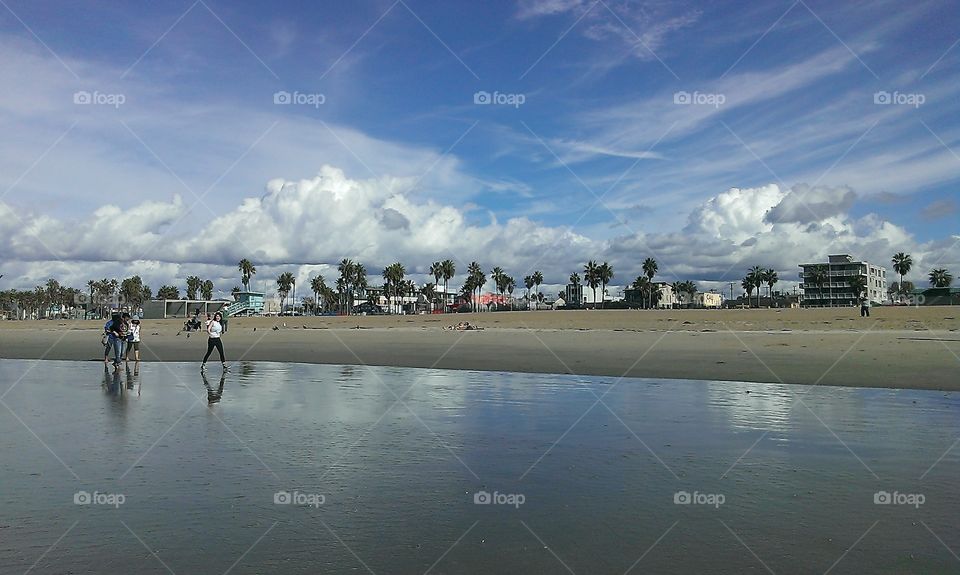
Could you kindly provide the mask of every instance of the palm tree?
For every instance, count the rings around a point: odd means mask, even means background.
[[[770,298],[772,303],[772,288],[779,280],[777,272],[773,268],[769,268],[764,271],[763,278],[768,287],[768,298]]]
[[[474,309],[479,312],[480,298],[482,294],[482,289],[486,282],[486,277],[479,263],[473,260],[468,267],[468,273],[473,289],[477,291],[476,303]]]
[[[444,311],[446,311],[446,300],[448,288],[448,283],[455,275],[456,268],[454,261],[447,259],[441,262],[442,276],[444,283],[444,293],[443,297],[444,301],[443,306]]]
[[[588,286],[592,289],[594,308],[596,308],[596,289],[600,284],[599,266],[597,264],[594,260],[589,260],[584,267],[584,280]]]
[[[202,281],[199,277],[195,276],[188,276],[186,279],[186,295],[187,299],[192,300],[198,299],[198,292],[201,286]]]
[[[760,288],[764,282],[764,269],[759,266],[753,266],[750,270],[748,275],[753,281],[758,293],[757,307],[760,308],[760,299],[761,295]]]
[[[805,281],[809,281],[818,287],[818,298],[821,302],[822,306],[823,294],[823,285],[827,282],[828,276],[828,270],[826,265],[819,264],[812,267],[810,272],[808,273]]]
[[[429,273],[433,276],[435,280],[434,285],[439,287],[440,281],[444,275],[443,262],[437,261],[432,263],[429,269]]]
[[[950,274],[948,270],[944,268],[938,268],[932,270],[929,274],[929,279],[932,287],[939,288],[946,288],[951,285],[953,278],[952,274]]]
[[[396,298],[402,294],[406,286],[404,279],[406,274],[405,268],[399,261],[386,267],[383,271],[382,276],[385,280],[384,291],[388,299],[388,303],[392,311],[396,308]]]
[[[164,285],[159,288],[157,294],[157,298],[163,300],[167,299],[170,300],[176,300],[180,299],[179,292],[178,288],[174,286],[168,285]]]
[[[353,272],[351,282],[351,297],[362,297],[366,299],[368,285],[367,272],[364,265],[360,263],[355,263],[353,266]]]
[[[436,284],[432,283],[426,283],[420,290],[420,294],[429,302],[431,311],[433,310],[433,306],[435,302],[437,296],[436,289]]]
[[[498,266],[492,270],[491,275],[491,279],[493,280],[497,293],[502,297],[506,287],[505,285],[505,281],[507,277],[502,268]]]
[[[649,257],[644,260],[642,266],[643,272],[651,283],[658,270],[658,265],[655,259]],[[652,296],[653,290],[649,289],[649,298],[648,307],[652,307]]]
[[[283,311],[283,306],[287,299],[287,296],[290,294],[294,284],[294,277],[292,273],[288,272],[284,272],[278,276],[276,281],[279,295],[281,296],[281,314]]]
[[[321,295],[325,292],[327,288],[324,277],[321,275],[317,275],[310,280],[310,286],[314,294],[318,310],[321,303]]]
[[[606,261],[598,267],[598,274],[602,289],[601,290],[601,307],[603,307],[602,303],[605,301],[606,290],[606,286],[614,276],[613,267]]]
[[[646,293],[650,294],[652,292],[651,288],[652,284],[651,280],[645,275],[640,275],[633,281],[632,288],[637,291],[641,294]],[[651,300],[648,296],[648,307],[649,307]],[[641,299],[641,305],[643,305],[642,298]]]
[[[212,281],[208,279],[202,282],[200,289],[203,300],[211,300],[213,297],[214,285]]]
[[[512,277],[507,277],[504,283],[504,287],[506,292],[510,294],[510,308],[513,312],[513,294],[515,290],[516,286],[516,280]]]
[[[750,305],[751,299],[751,295],[754,288],[754,283],[752,279],[749,274],[741,280],[741,286],[745,291],[747,295],[748,305]]]
[[[852,289],[855,299],[859,299],[866,292],[867,284],[866,279],[863,277],[858,275],[850,278],[848,282],[851,289]]]
[[[685,280],[677,283],[675,289],[679,288],[679,292],[687,295],[690,297],[685,302],[692,305],[695,298],[694,297],[697,291],[697,286],[693,281],[689,280]]]
[[[242,283],[246,291],[249,291],[249,284],[252,277],[256,272],[256,268],[249,259],[243,258],[238,262],[238,268],[242,275]]]
[[[894,271],[900,275],[900,280],[899,285],[903,286],[903,276],[910,272],[913,263],[912,258],[910,255],[903,252],[897,252],[892,258],[892,260]],[[901,286],[900,294],[902,300],[903,291]]]
[[[533,282],[537,292],[539,294],[539,286],[544,282],[544,277],[541,271],[535,271],[532,275]],[[539,295],[538,299],[539,302]]]
[[[526,275],[523,280],[527,293],[525,294],[525,298],[527,301],[527,307],[529,310],[529,303],[531,298],[530,295],[530,291],[534,285],[533,275]]]

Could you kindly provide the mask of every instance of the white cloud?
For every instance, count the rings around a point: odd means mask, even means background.
[[[14,287],[27,288],[53,277],[80,288],[91,278],[141,275],[155,289],[166,282],[182,286],[187,275],[209,276],[224,293],[238,283],[235,262],[244,257],[252,259],[260,271],[256,279],[272,290],[274,277],[282,271],[294,271],[303,287],[313,273],[325,273],[332,282],[336,263],[345,256],[365,264],[374,284],[385,265],[400,260],[418,282],[431,281],[426,274],[430,261],[453,258],[461,274],[472,259],[488,269],[498,264],[519,280],[534,269],[543,270],[551,293],[588,259],[608,260],[614,265],[616,286],[633,280],[644,257],[651,256],[660,262],[660,280],[695,279],[710,287],[739,279],[752,264],[777,269],[787,289],[795,283],[797,263],[822,259],[828,253],[848,253],[886,266],[892,252],[912,252],[916,263],[913,279],[922,281],[930,266],[960,269],[960,250],[950,238],[920,244],[903,229],[872,214],[854,219],[847,211],[853,190],[799,187],[782,191],[776,183],[754,188],[734,188],[716,195],[691,211],[683,231],[633,234],[602,243],[566,227],[544,225],[525,218],[473,223],[465,210],[410,194],[410,178],[351,179],[336,167],[324,166],[316,177],[295,181],[271,179],[263,196],[245,198],[237,208],[193,227],[190,234],[162,234],[170,222],[186,210],[177,197],[169,202],[147,202],[125,210],[108,205],[72,222],[37,213],[19,213],[24,225],[17,225],[6,204],[0,203],[0,242],[7,247],[3,272]],[[799,205],[805,198],[827,207],[816,220],[807,217]],[[779,221],[769,215],[779,210],[789,215]]]

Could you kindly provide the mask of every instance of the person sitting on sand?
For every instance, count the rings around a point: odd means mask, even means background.
[[[481,330],[484,328],[471,325],[468,321],[462,321],[457,324],[443,329],[446,329],[458,331],[464,331]]]

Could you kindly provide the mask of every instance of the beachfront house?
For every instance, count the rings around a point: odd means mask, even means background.
[[[801,280],[800,288],[803,292],[802,307],[838,307],[858,305],[859,299],[850,282],[858,277],[864,281],[867,298],[875,305],[883,304],[887,292],[886,271],[884,267],[871,264],[866,261],[855,261],[850,254],[840,254],[838,255],[829,255],[827,262],[820,262],[800,264],[799,276]],[[816,270],[821,267],[825,274],[822,284],[816,281]]]
[[[721,294],[714,292],[696,292],[693,299],[694,307],[708,309],[720,309],[723,305],[723,299]]]

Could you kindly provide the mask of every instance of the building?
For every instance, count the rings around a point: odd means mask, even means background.
[[[848,253],[839,255],[828,255],[828,262],[823,262],[800,264],[801,271],[799,275],[801,281],[800,288],[803,292],[802,306],[807,307],[840,307],[858,305],[859,296],[854,292],[850,282],[858,276],[864,280],[867,298],[874,304],[884,303],[887,293],[886,270],[883,266],[877,266],[865,261],[855,261]],[[825,282],[818,286],[813,280],[815,270],[821,266],[825,273]]]
[[[583,296],[584,288],[583,284],[567,284],[564,291],[564,295],[563,299],[566,305],[568,303],[582,305],[585,301]]]
[[[674,290],[672,284],[665,282],[652,282],[656,289],[652,304],[655,309],[672,309],[679,306],[681,302]],[[632,307],[646,308],[649,303],[647,292],[630,287],[624,290],[624,300]]]
[[[721,294],[713,292],[697,292],[694,296],[694,306],[698,308],[721,308],[723,304],[723,299]]]
[[[220,300],[195,300],[179,299],[177,300],[155,300],[143,302],[142,307],[142,318],[147,319],[187,318],[191,317],[198,311],[203,315],[216,312],[228,306],[231,302]]]

